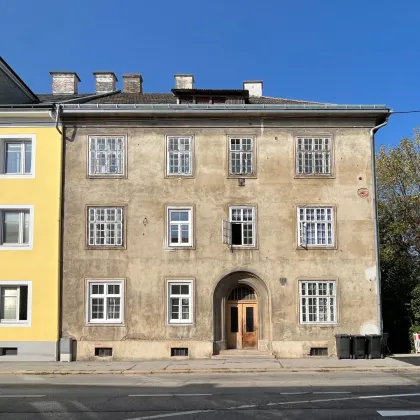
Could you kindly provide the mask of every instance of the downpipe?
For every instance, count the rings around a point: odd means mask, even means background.
[[[381,291],[381,282],[380,259],[380,253],[379,248],[380,244],[378,220],[377,186],[376,167],[375,135],[376,132],[381,128],[388,124],[389,115],[385,122],[374,127],[370,131],[371,153],[372,188],[372,192],[374,208],[374,225],[375,247],[376,269],[377,299],[378,321],[379,334],[382,335],[383,333],[382,302]]]

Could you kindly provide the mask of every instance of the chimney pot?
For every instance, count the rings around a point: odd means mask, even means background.
[[[114,72],[106,71],[101,71],[99,72],[93,72],[95,79],[95,90],[96,94],[110,93],[116,90],[116,83],[118,80]]]
[[[143,79],[140,73],[131,73],[129,74],[124,74],[122,75],[123,79],[123,91],[126,93],[138,93],[142,94],[143,92]]]
[[[174,75],[175,79],[175,88],[178,89],[193,89],[194,87],[194,76],[191,74],[176,74]]]
[[[261,97],[263,93],[263,81],[259,80],[254,80],[256,81],[249,80],[251,81],[244,81],[243,84],[243,90],[248,90],[251,97]]]
[[[79,77],[76,72],[56,71],[51,71],[50,74],[52,77],[52,93],[60,95],[61,94],[69,94],[69,95],[78,93],[78,83],[81,81]]]

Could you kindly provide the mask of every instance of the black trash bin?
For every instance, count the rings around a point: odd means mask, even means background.
[[[344,334],[338,334],[334,337],[336,337],[336,342],[337,358],[340,359],[347,359],[351,358],[351,339],[350,335]]]
[[[365,336],[361,335],[352,335],[352,355],[354,359],[359,359],[366,358],[366,340]]]
[[[382,357],[382,339],[381,335],[367,335],[366,338],[366,349],[367,357],[370,359],[377,359]]]

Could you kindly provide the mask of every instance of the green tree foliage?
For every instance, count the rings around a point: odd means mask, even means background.
[[[409,338],[410,327],[420,324],[420,164],[420,133],[415,131],[413,139],[404,139],[394,148],[381,148],[377,156],[378,209],[379,215],[380,250],[384,331],[390,333],[389,342],[392,351],[397,352],[408,351],[410,347]]]

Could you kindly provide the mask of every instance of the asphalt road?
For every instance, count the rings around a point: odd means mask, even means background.
[[[60,375],[56,376],[16,375],[0,375],[0,420],[132,420],[163,419],[185,420],[242,419],[381,419],[385,418],[400,419],[420,419],[420,373],[353,372],[334,372],[316,373],[290,372],[289,373],[225,374],[119,375]]]

